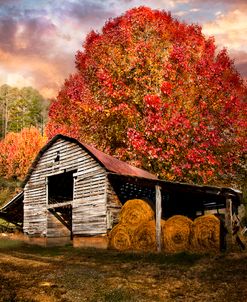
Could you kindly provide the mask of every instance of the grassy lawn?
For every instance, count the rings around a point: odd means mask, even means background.
[[[242,302],[247,301],[247,254],[243,252],[213,255],[178,254],[174,255],[129,253],[121,253],[114,251],[94,249],[80,249],[69,246],[48,248],[27,245],[19,240],[10,240],[5,237],[0,237],[0,301],[28,302],[35,301],[47,302],[52,301],[81,301],[94,302],[102,301],[117,302],[145,301],[149,302],[162,301],[168,302],[175,301],[189,302],[194,301]]]

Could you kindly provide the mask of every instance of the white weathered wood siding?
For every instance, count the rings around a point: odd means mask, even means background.
[[[23,231],[30,236],[46,236],[47,232],[47,218],[46,195],[46,181],[45,177],[41,177],[38,170],[34,171],[30,180],[26,185],[24,189],[24,216]]]
[[[25,187],[24,192],[24,232],[32,236],[43,236],[56,237],[60,232],[59,228],[56,231],[55,222],[51,223],[50,212],[48,215],[48,192],[47,177],[53,175],[73,170],[77,171],[74,175],[74,191],[72,204],[72,229],[73,235],[90,236],[95,235],[106,234],[110,224],[108,219],[115,220],[119,211],[120,206],[114,193],[109,184],[106,171],[94,158],[75,143],[62,139],[58,139],[42,156]],[[54,161],[57,155],[57,151],[59,151],[60,159],[59,163]],[[109,193],[109,198],[106,197]]]
[[[114,190],[109,181],[108,180],[107,189],[107,228],[110,230],[115,225],[119,222],[119,213],[121,209],[122,205],[117,195]]]
[[[107,225],[106,216],[106,173],[104,169],[100,166],[95,163],[93,168],[79,169],[77,178],[75,182],[75,193],[73,205],[72,216],[72,230],[74,235],[83,235],[87,236],[105,234],[107,230],[106,225]]]
[[[92,188],[99,185],[97,180],[100,174],[104,176],[105,170],[86,152],[76,144],[65,140],[59,139],[46,151],[40,159],[28,182],[25,187],[24,194],[24,232],[30,235],[37,236],[51,236],[52,231],[46,232],[49,226],[47,218],[48,218],[47,189],[47,177],[56,174],[71,170],[77,170],[77,174],[74,185],[74,200],[72,203],[73,230],[74,234],[88,235],[87,228],[79,226],[80,224],[85,225],[85,221],[93,225],[87,227],[93,229],[95,234],[102,233],[106,228],[106,203],[105,190],[101,195],[97,188],[96,192],[91,192],[92,196],[88,197],[88,186]],[[54,162],[57,155],[57,151],[59,151],[60,158],[60,162]],[[87,178],[88,180],[83,188],[83,182],[79,181],[83,178]],[[97,225],[93,222],[96,218],[91,218],[99,216]],[[54,237],[57,232],[54,229]],[[92,194],[96,194],[95,198]],[[97,206],[93,206],[96,202]]]

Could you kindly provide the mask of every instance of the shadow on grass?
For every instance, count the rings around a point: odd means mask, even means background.
[[[203,257],[205,257],[203,255],[195,254],[183,253],[169,254],[159,253],[161,254],[153,253],[136,253],[132,252],[134,253],[120,253],[116,255],[119,261],[123,262],[127,262],[136,261],[144,263],[153,263],[161,265],[164,264],[169,265],[175,265],[190,266],[194,264]]]
[[[44,257],[50,257],[63,256],[64,260],[69,259],[73,257],[90,260],[91,259],[96,262],[107,264],[108,263],[131,263],[135,262],[142,263],[146,263],[162,265],[183,266],[183,267],[195,265],[197,261],[206,256],[204,255],[185,253],[169,254],[159,253],[151,253],[129,252],[120,252],[112,250],[104,250],[93,248],[74,248],[70,245],[61,247],[44,247],[36,245],[31,245],[27,244],[20,240],[0,239],[0,251],[15,251],[22,252],[26,254],[34,255]]]

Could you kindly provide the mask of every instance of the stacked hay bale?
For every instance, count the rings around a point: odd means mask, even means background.
[[[144,222],[154,219],[154,212],[152,208],[149,204],[149,203],[143,200],[139,199],[131,199],[133,200],[128,200],[123,206],[120,212],[119,221],[124,224],[128,224],[129,228],[133,230],[135,230],[138,226]]]
[[[216,252],[220,251],[220,220],[216,216],[212,215],[204,215],[197,218],[193,221],[187,217],[180,215],[175,215],[170,218],[164,223],[162,228],[163,240],[163,250],[166,252],[186,252],[190,251],[199,253],[212,252]]]
[[[220,250],[220,221],[216,216],[212,215],[206,215],[198,217],[194,220],[193,225],[191,239],[191,246],[193,251],[198,252],[216,252]]]
[[[193,221],[186,216],[176,215],[169,218],[167,221],[161,220],[161,226],[162,250],[168,253],[193,251],[194,252],[203,252],[220,251],[220,220],[213,215],[200,216]],[[120,251],[133,250],[151,252],[156,251],[157,244],[156,241],[156,229],[155,214],[151,206],[146,201],[138,199],[133,199],[126,202],[120,211],[119,222],[111,231],[109,234],[108,248],[115,249]]]
[[[152,252],[156,251],[157,246],[156,241],[156,225],[155,220],[152,220],[144,222],[137,227],[133,235],[132,241],[133,249],[135,250]]]
[[[113,249],[120,250],[118,251],[123,251],[131,249],[132,245],[132,232],[129,231],[128,225],[123,224],[119,223],[113,228],[109,234],[108,247],[108,248]]]
[[[190,239],[193,222],[192,220],[184,216],[180,215],[176,215],[171,217],[162,225],[163,243],[163,250],[168,253],[173,252],[180,252],[189,251],[190,249]]]
[[[111,231],[109,235],[109,248],[116,249],[121,251],[128,250],[149,250],[147,251],[155,250],[156,243],[155,236],[155,222],[154,218],[155,214],[152,208],[146,201],[139,199],[133,199],[127,201],[123,206],[120,212],[119,218],[119,222]]]

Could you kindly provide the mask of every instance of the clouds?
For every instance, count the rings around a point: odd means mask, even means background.
[[[73,71],[73,54],[67,52],[59,49],[60,45],[66,45],[71,39],[68,35],[61,33],[59,27],[51,20],[46,10],[38,11],[34,11],[26,7],[24,11],[16,11],[15,7],[5,8],[9,15],[7,19],[3,11],[0,20],[0,80],[2,83],[6,82],[11,85],[15,85],[20,86],[25,85],[30,85],[40,90],[41,93],[48,97],[54,96],[59,87],[63,82],[68,73]]]
[[[64,6],[60,10],[61,17],[62,16],[66,15],[71,18],[75,18],[79,20],[84,19],[84,20],[93,17],[94,20],[100,20],[100,24],[101,23],[103,19],[110,18],[112,13],[110,7],[106,6],[107,2],[97,1],[91,2],[93,1],[85,1],[81,2],[69,2]],[[93,24],[92,21],[91,24]]]
[[[224,45],[231,48],[241,50],[245,50],[247,43],[247,30],[246,11],[241,11],[238,9],[234,10],[225,15],[224,14],[217,16],[215,21],[204,24],[203,28],[205,33],[211,35],[215,36],[219,44]]]
[[[33,53],[35,54],[41,52],[46,49],[51,42],[51,38],[56,35],[56,27],[50,22],[44,18],[28,19],[19,19],[18,21],[13,18],[9,18],[0,20],[0,41],[1,49],[5,51],[10,52],[17,54],[28,54]]]
[[[227,46],[232,56],[236,58],[236,65],[240,72],[247,77],[247,55],[246,50],[247,40],[246,17],[247,9],[246,0],[238,0],[234,1],[226,0],[215,1],[211,0],[151,0],[147,1],[139,0],[86,0],[82,1],[76,0],[55,1],[51,0],[41,0],[37,1],[27,0],[0,0],[0,85],[6,82],[11,85],[30,85],[37,89],[47,97],[55,96],[63,82],[70,72],[74,72],[74,54],[79,50],[88,32],[93,29],[100,30],[107,19],[120,15],[130,8],[142,5],[147,5],[155,9],[162,9],[171,11],[173,15],[188,22],[194,22],[202,25],[206,35],[214,35],[219,46]],[[233,3],[239,6],[234,6]]]
[[[227,6],[231,6],[238,7],[240,5],[246,5],[246,0],[216,0],[218,1],[212,0],[184,0],[184,2],[187,3],[191,3],[191,4],[195,3],[199,5],[203,4],[208,5],[208,4],[213,5],[221,5],[222,7]],[[177,4],[182,2],[183,0],[172,0]]]
[[[214,36],[219,47],[226,47],[230,53],[231,57],[235,59],[235,64],[241,74],[247,79],[247,20],[246,22],[247,6],[245,10],[235,9],[230,11],[226,14],[219,14],[214,21],[209,22],[203,25],[203,32],[208,35]]]
[[[51,97],[56,95],[59,88],[68,74],[74,71],[74,56],[77,50],[81,48],[81,44],[89,31],[97,26],[100,28],[104,23],[114,12],[101,1],[85,1],[81,2],[77,1],[68,1],[58,2],[45,0],[41,0],[34,6],[32,1],[24,0],[20,0],[6,1],[0,0],[2,5],[0,10],[0,85],[6,83],[19,86],[26,85],[30,85],[36,88],[47,97]]]

